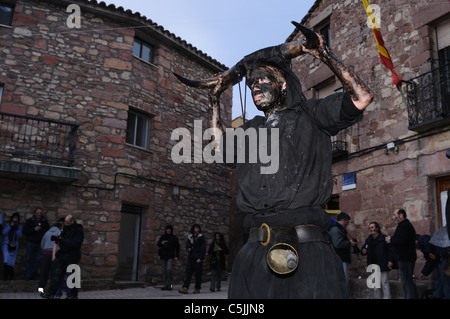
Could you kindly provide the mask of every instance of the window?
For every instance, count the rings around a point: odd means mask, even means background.
[[[142,112],[130,109],[128,113],[126,139],[126,143],[144,148],[148,148],[149,132],[149,128],[150,116]]]
[[[13,13],[14,11],[14,7],[10,5],[2,4],[0,2],[0,25],[4,25],[11,26],[12,22]]]
[[[149,44],[137,38],[135,38],[133,46],[133,55],[142,59],[148,62],[153,63],[153,47]]]
[[[319,33],[323,36],[328,47],[331,48],[331,37],[330,20],[331,19],[327,18],[314,27],[317,31]]]

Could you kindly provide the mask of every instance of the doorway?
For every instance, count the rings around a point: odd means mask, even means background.
[[[447,194],[448,189],[450,189],[450,176],[444,176],[446,177],[437,178],[436,181],[437,202],[438,214],[438,228],[440,228],[446,225],[448,221],[446,221],[445,210],[447,199],[448,192]]]
[[[142,207],[124,204],[122,206],[119,237],[118,256],[118,267],[116,277],[117,280],[130,281],[138,281],[138,271],[140,234],[142,210]]]

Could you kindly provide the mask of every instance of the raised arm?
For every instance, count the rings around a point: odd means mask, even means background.
[[[363,110],[371,103],[374,97],[373,93],[363,81],[349,68],[333,54],[325,44],[323,38],[320,34],[316,33],[317,41],[310,41],[313,36],[313,31],[295,22],[292,22],[305,36],[309,40],[305,43],[297,42],[297,50],[311,54],[327,65],[335,74],[343,85],[344,89],[350,96],[354,104],[358,109]],[[289,45],[294,46],[295,42],[294,42]]]

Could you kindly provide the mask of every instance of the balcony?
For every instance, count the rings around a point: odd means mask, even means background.
[[[334,163],[336,162],[344,159],[347,158],[348,153],[347,146],[347,142],[340,140],[335,140],[333,141],[332,142],[332,162]]]
[[[408,81],[405,81],[407,93],[407,104],[409,123],[409,129],[413,131],[420,132],[446,125],[450,123],[450,62],[438,68],[432,70]]]
[[[25,116],[0,112],[0,177],[41,181],[43,180],[60,183],[66,183],[74,181],[79,177],[80,169],[74,168],[74,152],[76,148],[76,141],[78,125],[66,122],[45,119],[29,116]]]

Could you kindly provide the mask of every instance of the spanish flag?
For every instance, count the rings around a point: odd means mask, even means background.
[[[362,0],[367,14],[371,23],[372,28],[376,41],[381,63],[391,70],[393,80],[393,84],[397,86],[397,89],[400,89],[401,84],[403,80],[397,75],[387,48],[385,46],[379,27],[378,22],[368,0]]]

